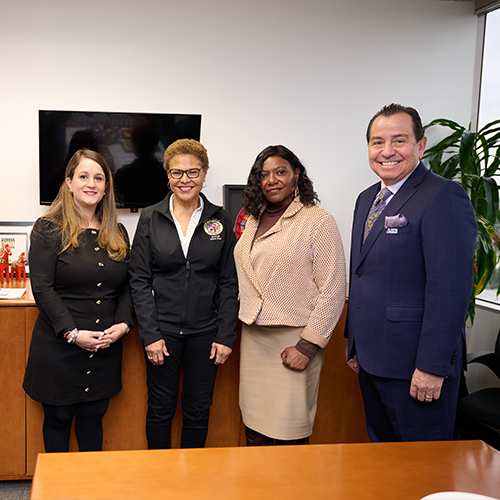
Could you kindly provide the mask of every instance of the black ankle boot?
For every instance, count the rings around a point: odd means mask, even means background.
[[[274,440],[271,438],[257,432],[245,426],[245,431],[247,446],[268,446],[273,445]]]

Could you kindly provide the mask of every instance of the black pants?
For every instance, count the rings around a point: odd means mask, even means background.
[[[183,422],[181,441],[181,448],[195,448],[204,447],[208,430],[209,414],[217,370],[214,360],[209,359],[211,347],[217,332],[185,336],[162,333],[170,356],[164,358],[164,365],[154,365],[147,359],[148,406],[146,426],[146,431],[149,449],[167,449],[171,447],[171,424],[176,410],[181,366],[183,371],[183,378],[181,402],[182,406]]]
[[[43,404],[44,416],[43,431],[44,443],[46,452],[67,452],[69,448],[70,435],[73,418],[76,416],[75,425],[75,431],[80,451],[100,451],[102,448],[103,432],[102,427],[102,419],[107,410],[109,403],[109,398],[91,402],[84,402],[71,405],[58,406]]]

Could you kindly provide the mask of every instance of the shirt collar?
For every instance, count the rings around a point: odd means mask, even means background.
[[[202,196],[199,196],[200,206],[192,213],[202,212],[204,207],[204,203],[203,198]],[[170,196],[169,201],[169,209],[172,215],[174,215],[173,206],[173,196]]]
[[[417,167],[420,162],[419,162],[412,171],[399,181],[389,186],[387,186],[381,179],[381,190],[385,187],[389,189],[393,194],[396,194],[397,192],[411,175]]]

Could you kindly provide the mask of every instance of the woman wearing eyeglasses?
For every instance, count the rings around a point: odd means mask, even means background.
[[[237,307],[237,280],[233,254],[235,239],[229,214],[221,207],[212,204],[201,192],[209,166],[207,151],[198,141],[181,138],[165,150],[164,167],[167,172],[171,191],[163,201],[142,211],[134,239],[130,267],[132,295],[147,362],[148,406],[146,428],[149,449],[171,448],[171,424],[176,409],[181,365],[183,369],[182,404],[183,424],[181,440],[181,448],[204,447],[208,430],[209,412],[218,365],[224,364],[231,352],[236,335]]]

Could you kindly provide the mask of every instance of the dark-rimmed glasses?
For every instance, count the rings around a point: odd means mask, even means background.
[[[168,172],[170,176],[174,179],[178,179],[177,180],[182,178],[185,173],[189,179],[195,179],[199,177],[200,171],[203,169],[199,168],[194,168],[192,169],[185,170],[177,169],[169,169]]]

